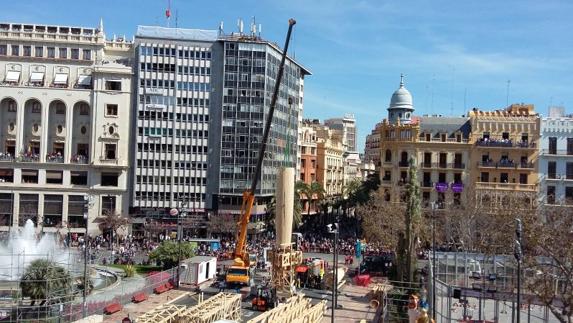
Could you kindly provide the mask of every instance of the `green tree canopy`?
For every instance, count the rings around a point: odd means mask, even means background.
[[[166,240],[161,243],[158,247],[149,254],[149,259],[161,263],[164,269],[168,269],[177,266],[179,259],[183,260],[191,257],[195,254],[191,243],[187,242],[181,242],[181,249],[179,249],[179,245],[178,241]]]
[[[45,259],[38,259],[30,263],[22,277],[20,283],[20,287],[22,291],[22,296],[30,298],[32,307],[36,302],[40,302],[40,305],[49,304],[58,304],[69,300],[73,298],[72,291],[72,279],[67,270],[53,262]]]

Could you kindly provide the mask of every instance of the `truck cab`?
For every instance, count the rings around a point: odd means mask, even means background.
[[[237,266],[231,266],[227,271],[226,277],[226,281],[228,285],[245,285],[245,286],[249,285],[249,268]]]

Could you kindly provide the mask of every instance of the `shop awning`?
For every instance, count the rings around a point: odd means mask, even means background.
[[[5,81],[8,82],[18,82],[20,77],[20,71],[8,71],[6,75]]]
[[[62,176],[62,172],[54,171],[47,171],[46,174],[46,178],[49,179],[62,179],[63,175]]]
[[[30,82],[35,83],[40,83],[42,82],[44,77],[44,73],[42,72],[33,72],[31,73]]]
[[[38,171],[36,170],[22,170],[22,176],[38,176]]]
[[[67,84],[68,76],[68,74],[60,73],[58,73],[55,75],[54,84]]]

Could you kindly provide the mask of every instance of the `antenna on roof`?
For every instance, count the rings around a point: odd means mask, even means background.
[[[239,18],[238,20],[238,24],[239,34],[242,35],[243,33],[243,20]]]
[[[251,36],[255,37],[256,35],[257,29],[255,16],[253,16],[252,19],[250,31],[251,31]]]
[[[171,5],[171,0],[167,0],[167,8],[165,12],[165,14],[167,22],[167,27],[170,27],[170,23],[171,11],[170,7]]]
[[[175,16],[175,28],[178,28],[178,9],[176,9]]]
[[[508,80],[507,81],[506,98],[506,107],[509,107],[509,103],[510,87],[510,82],[512,81]]]
[[[262,29],[262,24],[259,24],[258,27],[258,36],[261,37]]]
[[[219,36],[223,35],[224,31],[223,32],[224,28],[224,23],[225,22],[221,21],[219,27]]]

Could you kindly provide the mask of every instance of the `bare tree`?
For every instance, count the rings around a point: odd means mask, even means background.
[[[235,234],[237,230],[237,219],[234,215],[230,214],[222,214],[218,215],[215,215],[211,217],[209,221],[207,226],[209,232],[214,233],[219,233],[227,235]]]
[[[396,251],[398,246],[399,235],[404,233],[405,228],[404,219],[405,205],[401,203],[392,203],[386,200],[385,191],[381,188],[371,193],[370,198],[368,202],[357,206],[356,212],[362,217],[362,228],[367,241],[379,242],[389,249]]]

